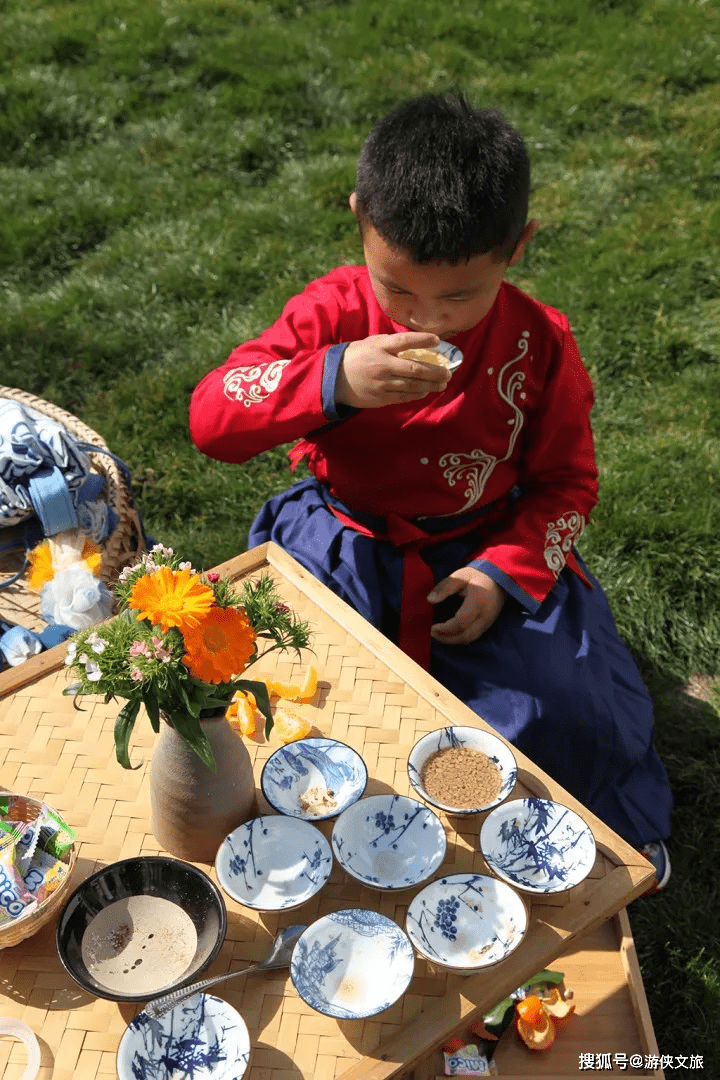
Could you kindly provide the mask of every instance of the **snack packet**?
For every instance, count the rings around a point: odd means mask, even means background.
[[[443,1047],[443,1051],[445,1062],[445,1076],[484,1076],[497,1074],[497,1067],[482,1053],[475,1044],[464,1044],[464,1040],[460,1037],[456,1037]]]
[[[15,864],[15,843],[9,840],[4,840],[0,849],[0,926],[18,918],[22,915],[26,914],[37,905],[37,901],[27,889],[21,876]]]
[[[32,864],[24,878],[24,884],[29,893],[40,903],[49,895],[57,889],[69,871],[69,867],[60,860],[43,851],[36,851]]]
[[[40,833],[39,845],[42,850],[47,852],[59,859],[71,848],[77,837],[76,832],[52,809],[43,803],[43,810],[45,814],[45,820]]]

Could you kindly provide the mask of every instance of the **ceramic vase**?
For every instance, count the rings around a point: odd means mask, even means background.
[[[211,745],[216,764],[216,772],[208,768],[178,733],[168,718],[161,715],[161,730],[152,758],[150,771],[151,821],[153,834],[164,850],[173,855],[191,862],[213,863],[219,846],[230,832],[256,814],[255,784],[251,760],[243,740],[231,727],[223,712],[199,722]]]

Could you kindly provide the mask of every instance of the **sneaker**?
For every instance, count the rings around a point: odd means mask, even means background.
[[[656,873],[656,883],[648,889],[644,896],[652,895],[664,889],[667,885],[671,875],[671,868],[668,850],[662,839],[649,843],[640,849],[641,854],[652,863]]]

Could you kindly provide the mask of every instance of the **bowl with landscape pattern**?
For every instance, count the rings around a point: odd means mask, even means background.
[[[495,808],[484,821],[480,831],[480,849],[490,870],[504,881],[528,893],[541,894],[559,893],[575,887],[586,878],[595,863],[596,847],[591,829],[579,815],[558,801],[529,797],[508,802]]]
[[[521,896],[507,884],[487,875],[466,873],[451,875],[432,881],[413,898],[406,915],[406,931],[417,952],[435,965],[457,974],[470,974],[500,962],[512,953],[524,938],[528,924],[527,908]]]
[[[376,911],[364,909],[346,909],[330,913],[311,924],[300,937],[293,951],[290,968],[292,982],[300,997],[315,1010],[327,1016],[349,1020],[370,1017],[391,1007],[406,990],[413,976],[415,957],[409,938],[397,923]]]
[[[329,738],[315,737],[299,739],[279,748],[267,759],[261,774],[261,790],[271,806],[282,814],[310,821],[315,821],[334,817],[362,796],[367,784],[368,775],[367,768],[360,754],[341,741]]]

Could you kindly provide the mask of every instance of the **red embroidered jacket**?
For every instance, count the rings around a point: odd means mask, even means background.
[[[445,516],[450,530],[455,516],[505,499],[517,485],[521,494],[472,561],[533,612],[548,593],[566,562],[580,573],[571,550],[597,499],[597,476],[590,419],[593,389],[565,316],[504,282],[489,314],[473,328],[451,338],[465,356],[445,391],[415,402],[359,411],[334,402],[335,382],[345,343],[372,335],[402,332],[405,328],[389,319],[376,302],[365,266],[345,266],[315,281],[288,302],[280,318],[258,338],[236,347],[225,364],[209,373],[195,389],[190,406],[190,431],[199,450],[218,460],[240,463],[278,444],[301,438],[311,472],[346,506],[377,515],[392,513],[410,519]]]

